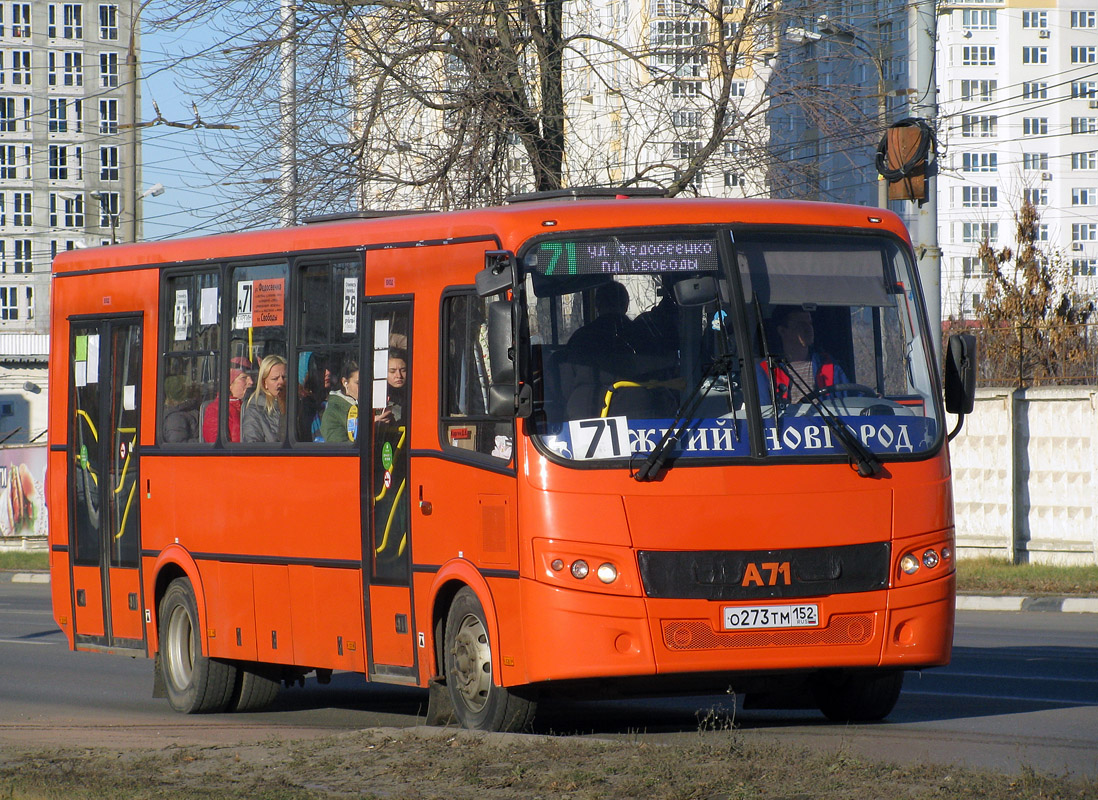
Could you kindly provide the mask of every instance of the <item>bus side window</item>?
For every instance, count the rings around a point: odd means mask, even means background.
[[[163,316],[166,322],[162,349],[164,354],[161,376],[162,405],[158,442],[165,444],[202,443],[202,415],[215,398],[217,391],[218,353],[220,329],[219,276],[217,272],[206,271],[168,277]]]
[[[474,452],[507,460],[511,458],[514,433],[514,421],[488,416],[488,391],[491,380],[490,365],[487,358],[486,310],[489,299],[481,298],[472,293],[444,295],[442,312],[444,321],[442,408],[443,442],[447,447]]]
[[[288,267],[285,262],[234,267],[230,273],[231,304],[230,353],[222,368],[231,370],[226,379],[230,389],[238,371],[246,372],[253,380],[240,398],[232,393],[227,415],[228,431],[222,431],[225,442],[278,443],[286,440],[287,398],[293,382],[287,360],[286,307]],[[231,406],[239,401],[239,412]]]
[[[343,257],[334,260],[307,264],[300,268],[301,311],[294,360],[297,387],[293,429],[296,442],[326,442],[333,445],[350,446],[357,432],[357,395],[359,383],[355,378],[360,337],[361,262],[356,259]],[[328,411],[329,397],[333,392],[332,410]],[[355,415],[349,414],[351,406],[355,406]]]

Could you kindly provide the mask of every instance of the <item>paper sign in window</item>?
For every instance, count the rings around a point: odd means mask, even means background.
[[[218,317],[218,291],[217,287],[205,287],[201,289],[200,304],[200,325],[205,326],[216,324]]]
[[[188,293],[186,289],[176,290],[175,296],[174,315],[174,341],[186,341],[188,337],[189,319],[190,315]]]
[[[284,278],[253,281],[252,327],[280,326],[284,324]]]

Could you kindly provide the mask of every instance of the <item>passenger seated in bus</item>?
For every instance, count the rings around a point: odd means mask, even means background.
[[[297,441],[324,441],[321,431],[324,411],[330,390],[329,384],[331,380],[325,357],[317,352],[299,354],[299,383],[297,433]]]
[[[229,442],[239,442],[241,438],[241,411],[242,403],[248,392],[256,384],[251,374],[253,367],[252,363],[242,356],[231,359],[229,393],[228,422]],[[218,437],[219,409],[220,395],[204,407],[202,422],[202,439],[206,442],[216,442]]]
[[[263,358],[260,365],[257,389],[243,406],[241,417],[241,438],[243,442],[281,442],[285,434],[286,388],[286,360],[281,356],[272,354]]]
[[[320,430],[323,441],[331,443],[352,442],[356,440],[357,434],[359,383],[359,367],[355,361],[349,359],[344,362],[340,376],[341,388],[331,392],[328,396],[321,423]]]
[[[776,330],[780,342],[781,352],[773,354],[783,359],[795,375],[791,377],[784,366],[775,366],[773,377],[774,395],[780,405],[803,402],[808,393],[801,387],[808,387],[811,392],[849,382],[840,365],[828,355],[815,348],[815,331],[812,313],[798,306],[777,306],[772,313],[771,320],[772,330]],[[764,405],[770,403],[770,367],[764,358],[759,364],[757,373],[761,400]]]
[[[182,375],[174,375],[164,379],[165,411],[163,427],[163,442],[168,443],[199,442],[199,408],[200,402],[199,385],[190,381]]]

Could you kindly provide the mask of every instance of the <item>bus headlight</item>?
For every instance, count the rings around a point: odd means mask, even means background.
[[[927,549],[922,556],[922,562],[927,568],[931,569],[937,566],[939,562],[939,554],[933,549]]]
[[[578,559],[571,564],[571,573],[573,577],[579,580],[586,578],[590,570],[588,563],[582,559]]]
[[[900,562],[900,566],[904,573],[911,575],[918,571],[920,565],[918,560],[914,555],[909,553],[903,556]]]
[[[611,584],[618,578],[618,572],[616,568],[613,564],[607,562],[600,565],[597,570],[596,574],[599,580],[606,584]]]

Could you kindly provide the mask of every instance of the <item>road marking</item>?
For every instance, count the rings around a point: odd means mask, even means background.
[[[987,694],[978,694],[961,692],[907,690],[906,686],[900,696],[949,697],[1020,702],[1038,703],[1065,706],[1098,706],[1098,702],[1085,700],[1070,700],[1042,697]]]
[[[0,638],[0,644],[15,644],[30,645],[51,646],[55,646],[59,643],[40,641],[31,641],[15,639],[6,639]]]

